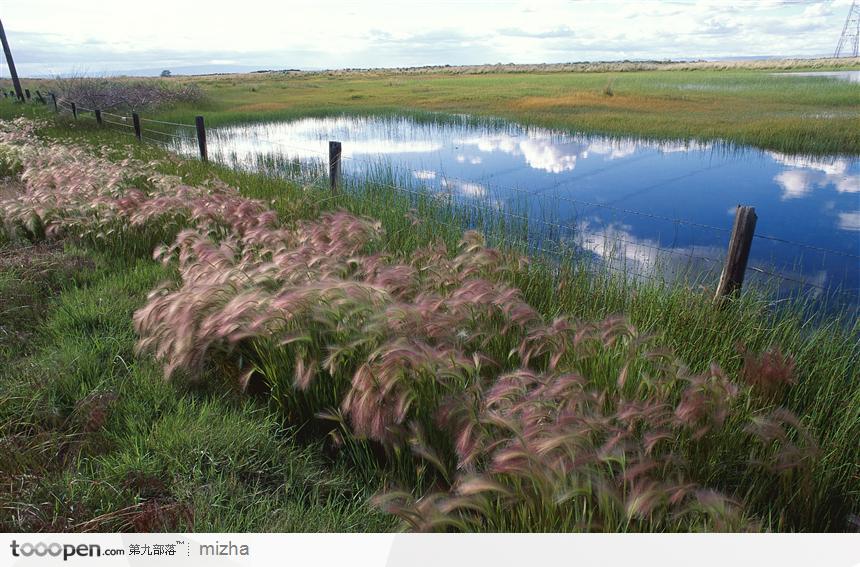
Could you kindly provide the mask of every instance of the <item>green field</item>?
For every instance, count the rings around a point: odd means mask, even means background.
[[[586,271],[575,258],[562,270],[541,256],[524,262],[513,249],[500,254],[458,230],[447,205],[370,183],[333,198],[325,189],[176,158],[153,146],[129,144],[129,136],[51,114],[45,108],[0,102],[0,445],[0,526],[9,531],[67,530],[208,531],[379,531],[395,529],[506,531],[849,530],[860,507],[860,326],[857,321],[812,313],[803,296],[775,311],[766,295],[753,289],[719,309],[708,289],[672,287]],[[202,107],[163,109],[157,116],[185,122],[203,112],[210,124],[334,112],[468,112],[550,126],[629,135],[722,138],[787,151],[859,153],[856,87],[831,81],[774,78],[759,70],[675,70],[642,72],[521,74],[382,73],[230,76],[199,80],[209,97]],[[156,246],[173,243],[180,233],[184,254],[162,264],[151,259]],[[10,120],[22,114],[41,121],[36,128]],[[490,237],[517,227],[486,225]]]
[[[552,73],[487,73],[457,75],[441,73],[374,73],[283,75],[275,73],[204,78],[197,81],[210,98],[201,110],[210,125],[334,113],[465,113],[485,117],[498,117],[535,125],[587,133],[667,139],[723,140],[780,151],[816,154],[860,154],[860,100],[856,84],[814,77],[796,78],[771,75],[775,70],[728,69],[719,71],[705,69],[632,72]],[[162,116],[191,123],[198,109],[179,109]]]
[[[589,72],[567,72],[565,66],[492,66],[469,68],[288,73],[274,72],[165,79],[170,84],[199,84],[208,97],[203,103],[156,112],[159,118],[193,123],[195,114],[204,114],[209,125],[343,113],[384,114],[468,113],[478,117],[502,118],[534,125],[588,133],[661,139],[722,140],[790,153],[823,154],[860,154],[860,102],[856,84],[819,77],[789,77],[773,75],[780,72],[860,69],[860,59],[824,60],[804,61],[765,61],[745,63],[638,64],[614,64],[583,66]],[[53,89],[52,81],[24,81],[34,88]],[[7,79],[0,84],[7,91],[12,87]]]

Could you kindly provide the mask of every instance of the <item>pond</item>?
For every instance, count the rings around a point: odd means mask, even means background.
[[[853,71],[826,71],[804,72],[787,72],[775,73],[772,75],[781,76],[806,77],[817,77],[832,78],[838,80],[847,81],[853,83],[860,83],[860,70],[855,70]]]
[[[803,289],[815,294],[840,288],[839,296],[856,305],[860,283],[860,156],[804,157],[714,143],[661,142],[577,135],[501,122],[480,122],[457,115],[424,122],[405,117],[369,117],[341,116],[214,128],[208,131],[210,157],[233,166],[254,170],[273,166],[293,173],[297,164],[311,176],[325,171],[329,139],[342,142],[344,176],[348,179],[377,175],[382,168],[390,182],[401,187],[421,188],[516,218],[529,217],[528,238],[534,246],[551,251],[565,245],[581,250],[606,266],[647,277],[675,278],[692,273],[719,274],[737,204],[753,205],[759,215],[747,278],[772,279],[783,293]],[[175,142],[175,149],[190,154],[197,152],[195,142]]]

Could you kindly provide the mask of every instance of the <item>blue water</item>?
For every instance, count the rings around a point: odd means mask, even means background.
[[[342,141],[344,175],[363,174],[382,163],[391,167],[401,183],[454,196],[460,201],[517,215],[529,213],[531,237],[538,246],[551,250],[565,245],[585,250],[604,264],[648,277],[674,278],[692,272],[719,272],[737,204],[755,206],[758,219],[748,278],[775,280],[783,292],[802,289],[814,295],[840,288],[842,297],[856,304],[860,285],[860,156],[805,157],[719,144],[660,142],[575,135],[505,123],[476,125],[465,119],[452,122],[418,122],[408,118],[328,117],[210,129],[210,156],[235,166],[253,169],[261,153],[317,166],[326,159],[329,139]],[[176,149],[192,153],[197,150],[191,142]]]

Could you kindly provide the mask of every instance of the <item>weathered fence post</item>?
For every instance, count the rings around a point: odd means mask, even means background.
[[[59,112],[58,107],[57,100],[55,95],[56,94],[52,92],[51,95],[53,103],[55,110],[55,112]]]
[[[42,104],[46,104],[46,101],[43,96],[39,90],[34,91],[36,92],[37,97]]]
[[[103,125],[101,110],[99,109],[94,109],[95,117],[98,125],[101,126]]]
[[[31,99],[31,95],[30,90],[25,88],[25,90],[24,88],[26,100],[30,100]]]
[[[208,154],[206,136],[204,120],[204,116],[196,116],[195,119],[198,144],[201,161],[208,162]]]
[[[22,103],[24,100],[24,96],[21,85],[19,80],[9,44],[1,21],[0,24],[0,42],[3,48],[11,79],[13,84],[15,95]]]
[[[757,219],[754,207],[738,205],[724,267],[716,290],[715,301],[720,302],[727,296],[738,293],[742,285],[744,278]]]
[[[5,91],[3,91],[4,98],[8,98],[8,93]]]
[[[341,175],[341,157],[342,147],[341,142],[335,141],[329,141],[329,172],[330,188],[333,194],[337,194]]]
[[[135,135],[139,141],[142,139],[142,134],[140,120],[138,113],[134,112],[132,114]]]
[[[71,102],[71,110],[75,119],[77,119],[77,109],[76,104],[75,102]]]

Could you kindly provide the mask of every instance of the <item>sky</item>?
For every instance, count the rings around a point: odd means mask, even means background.
[[[206,72],[263,69],[318,69],[509,63],[542,63],[634,59],[707,59],[761,56],[831,56],[839,37],[852,0],[570,0],[564,1],[448,0],[383,2],[252,0],[209,1],[153,0],[131,2],[120,0],[0,0],[0,13],[20,76],[37,76],[74,73],[98,75],[171,69],[180,72]],[[0,73],[9,77],[4,60]]]

